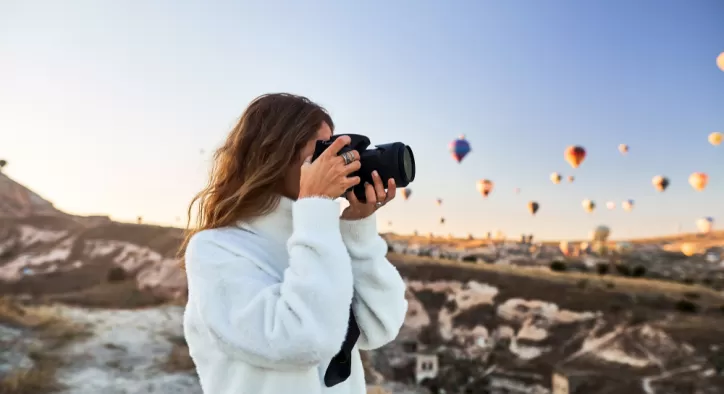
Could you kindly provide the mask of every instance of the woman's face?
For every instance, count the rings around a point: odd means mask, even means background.
[[[302,150],[296,162],[289,168],[285,177],[284,188],[284,195],[289,198],[296,200],[298,198],[300,186],[301,168],[306,158],[313,155],[317,140],[329,140],[333,134],[331,128],[326,122],[323,122],[317,132],[316,138],[310,140]]]

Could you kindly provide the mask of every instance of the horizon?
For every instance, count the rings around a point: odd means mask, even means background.
[[[512,240],[522,233],[534,234],[536,240],[583,239],[599,223],[611,227],[611,239],[642,238],[696,232],[695,220],[706,215],[724,220],[724,146],[713,147],[706,139],[711,132],[724,132],[724,73],[715,62],[724,49],[724,3],[713,0],[690,3],[646,0],[630,4],[622,0],[572,4],[564,1],[526,4],[510,2],[389,4],[378,2],[360,4],[275,2],[275,6],[193,2],[178,4],[169,0],[146,4],[80,1],[62,4],[46,1],[0,4],[0,136],[0,157],[9,163],[3,172],[70,214],[101,214],[126,223],[141,215],[147,223],[183,228],[188,202],[205,183],[210,157],[252,97],[279,90],[302,94],[328,108],[337,126],[335,133],[366,133],[375,144],[402,140],[414,150],[418,171],[409,200],[398,199],[377,214],[379,231],[481,237],[488,231],[502,230]],[[449,156],[448,143],[464,133],[473,150],[459,165]],[[562,157],[569,145],[584,145],[588,156],[578,169],[572,169]],[[699,170],[709,174],[709,186],[701,193],[688,186],[688,175]],[[482,178],[494,180],[495,188],[486,200],[476,191],[475,182]],[[666,175],[672,183],[663,194],[652,188],[652,176]],[[583,211],[580,201],[589,198],[598,204],[592,215]],[[535,218],[525,208],[531,199],[541,203]],[[628,198],[636,201],[632,212],[623,212],[620,203]],[[560,172],[564,180],[556,186],[548,179],[552,172]],[[618,152],[618,144],[630,145],[626,156]],[[612,212],[604,206],[610,199],[618,204]],[[577,178],[570,185],[564,178],[570,174]]]

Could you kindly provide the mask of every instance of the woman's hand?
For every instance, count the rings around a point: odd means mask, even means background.
[[[375,170],[372,174],[374,186],[366,183],[365,188],[366,202],[363,203],[358,200],[353,191],[348,192],[346,197],[350,204],[342,213],[341,219],[348,220],[357,220],[365,218],[369,216],[394,198],[396,194],[396,185],[394,179],[390,178],[388,182],[388,188],[386,192],[380,176]]]
[[[336,139],[312,164],[311,157],[307,158],[301,168],[300,189],[299,198],[312,197],[324,197],[335,199],[342,195],[347,189],[358,184],[360,180],[359,176],[351,177],[346,176],[360,169],[359,152],[353,151],[337,156],[340,150],[351,142],[350,136],[342,136]]]

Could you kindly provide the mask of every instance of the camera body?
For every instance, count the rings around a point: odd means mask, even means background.
[[[372,172],[376,170],[379,174],[386,188],[389,180],[394,179],[397,187],[406,187],[415,179],[415,164],[413,152],[410,147],[401,142],[395,142],[376,146],[372,149],[368,149],[371,144],[369,137],[356,134],[343,134],[334,136],[330,139],[325,141],[317,141],[312,160],[316,160],[336,139],[344,135],[350,137],[351,143],[340,150],[338,154],[355,150],[360,154],[361,168],[349,176],[360,176],[361,182],[346,192],[353,190],[359,201],[365,202],[366,198],[364,186],[365,182],[373,183]]]

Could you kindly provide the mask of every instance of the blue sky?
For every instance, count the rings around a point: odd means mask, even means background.
[[[283,91],[304,94],[330,109],[339,132],[368,134],[374,142],[404,141],[413,147],[419,165],[411,199],[393,203],[379,214],[382,231],[393,221],[392,230],[481,235],[497,228],[516,238],[521,232],[533,233],[540,239],[581,238],[596,224],[610,225],[614,238],[672,233],[680,227],[693,232],[696,218],[709,215],[724,221],[724,148],[708,145],[707,134],[724,130],[724,73],[715,66],[716,55],[724,51],[724,3],[714,0],[690,2],[674,0],[526,1],[254,1],[45,1],[19,0],[0,2],[0,155],[10,162],[6,172],[70,212],[106,213],[119,220],[132,220],[140,214],[149,222],[175,224],[193,194],[205,183],[210,155],[251,99],[264,92]],[[459,165],[448,154],[448,143],[464,132],[474,151]],[[562,158],[565,147],[576,143],[587,147],[588,159],[574,171]],[[696,192],[686,183],[690,172],[707,171],[711,181],[705,192]],[[487,201],[478,194],[474,183],[483,177],[497,182]],[[655,192],[650,178],[661,173],[673,181],[666,193]],[[576,176],[576,183],[553,185],[547,178],[554,171]],[[593,214],[585,214],[580,202],[587,197],[600,205]],[[529,216],[525,204],[534,199],[542,206],[536,217]],[[630,198],[637,202],[633,212],[622,212],[620,201]],[[616,149],[619,143],[630,144],[630,154],[623,158]],[[620,205],[614,212],[603,208],[607,199]],[[441,208],[434,204],[437,197],[445,199]]]

